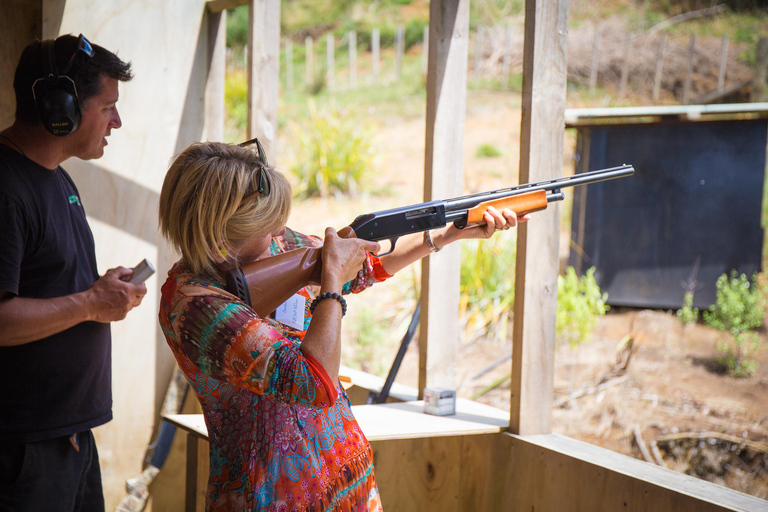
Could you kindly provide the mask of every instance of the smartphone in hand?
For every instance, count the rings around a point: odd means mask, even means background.
[[[143,259],[137,266],[133,268],[133,274],[125,280],[131,283],[136,284],[141,284],[145,281],[156,272],[155,268],[149,260]]]

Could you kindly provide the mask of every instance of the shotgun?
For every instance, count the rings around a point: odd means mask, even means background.
[[[617,167],[582,173],[571,176],[525,184],[498,190],[473,194],[450,199],[433,201],[360,215],[347,227],[338,232],[341,237],[353,236],[372,241],[389,240],[390,250],[377,256],[384,256],[393,252],[397,241],[401,236],[443,227],[450,223],[461,229],[484,224],[483,216],[488,207],[492,206],[499,210],[509,208],[519,216],[546,209],[550,202],[564,200],[562,188],[593,183],[634,175],[634,169],[630,164]],[[253,262],[229,271],[226,277],[227,290],[251,306],[260,317],[265,317],[299,290],[308,285],[319,285],[321,272],[321,247],[305,247]]]

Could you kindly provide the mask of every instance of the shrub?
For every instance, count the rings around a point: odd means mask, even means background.
[[[490,335],[498,341],[503,341],[508,337],[514,298],[516,250],[516,236],[514,230],[496,234],[491,240],[462,240],[461,245],[460,294],[460,313],[465,323],[465,337],[468,341],[484,335]]]
[[[721,275],[716,284],[716,303],[703,313],[705,324],[732,335],[728,341],[720,341],[717,345],[717,349],[724,354],[717,360],[726,367],[729,374],[735,377],[748,377],[754,373],[758,365],[750,357],[759,347],[759,340],[753,330],[762,326],[765,315],[766,295],[758,283],[757,276],[753,275],[751,280],[744,274],[738,275],[734,269],[730,277],[726,274]]]
[[[573,267],[567,267],[565,276],[558,276],[558,303],[556,319],[556,334],[559,340],[567,342],[572,346],[576,346],[583,342],[589,341],[592,331],[596,325],[598,316],[602,316],[610,308],[606,303],[608,293],[602,293],[594,277],[595,267],[590,268],[584,276],[578,277]]]
[[[479,158],[490,158],[502,156],[502,152],[492,144],[482,144],[476,149],[475,156]]]
[[[693,298],[694,294],[690,291],[686,291],[684,295],[683,307],[677,311],[677,315],[683,325],[692,324],[697,322],[699,316],[699,312],[698,308],[693,307]]]
[[[293,152],[294,162],[289,171],[300,181],[295,191],[298,195],[306,197],[316,196],[347,195],[355,196],[365,184],[367,178],[374,170],[374,149],[370,141],[371,128],[362,121],[351,116],[347,110],[329,106],[318,109],[311,100],[308,104],[308,116],[304,121],[292,124],[293,139],[296,145]]]
[[[726,274],[721,275],[716,282],[716,303],[702,314],[706,324],[719,330],[730,332],[734,337],[743,332],[755,329],[762,325],[765,314],[765,294],[758,284],[756,275],[753,275],[751,282],[745,274],[737,275],[737,271],[733,271],[730,277]]]

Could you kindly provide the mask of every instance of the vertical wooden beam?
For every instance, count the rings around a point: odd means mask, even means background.
[[[597,85],[599,69],[599,56],[601,41],[601,35],[602,27],[598,25],[595,29],[593,44],[589,85],[590,92],[594,92]]]
[[[660,95],[660,91],[662,79],[663,67],[663,56],[665,45],[666,32],[662,32],[660,35],[658,44],[656,64],[652,95],[653,100],[658,100]]]
[[[259,137],[268,155],[275,144],[277,136],[277,117],[279,82],[280,26],[280,0],[250,0],[249,6],[248,55],[247,67],[248,71],[248,102],[247,133],[249,138]]]
[[[224,107],[226,64],[226,9],[217,13],[207,13],[208,25],[208,76],[206,81],[205,96],[204,131],[207,141],[223,141],[224,133]]]
[[[626,95],[626,90],[628,82],[630,53],[631,47],[631,32],[626,31],[623,52],[623,58],[621,76],[619,90],[619,97],[622,98]]]
[[[694,66],[696,38],[695,34],[690,35],[689,51],[688,56],[687,69],[684,81],[683,90],[682,103],[687,105],[690,101],[690,93],[693,70]]]
[[[286,91],[292,91],[294,86],[294,73],[293,50],[293,44],[291,39],[287,39],[285,45],[285,56],[286,78]]]
[[[307,87],[311,86],[314,80],[314,46],[313,39],[310,35],[305,38],[305,82]]]
[[[768,72],[768,38],[763,37],[757,42],[756,57],[750,101],[755,102],[762,102],[768,100],[768,94],[766,94],[766,76]]]
[[[326,34],[326,83],[329,90],[333,91],[335,88],[335,39],[333,33]]]
[[[372,49],[372,83],[376,85],[379,81],[380,67],[380,32],[378,27],[372,29],[371,41]]]
[[[560,224],[558,203],[552,203],[546,211],[538,213],[527,223],[518,228],[513,341],[510,430],[517,434],[550,433],[554,378],[555,327]],[[566,96],[566,44],[568,0],[553,0],[546,2],[526,0],[521,133],[520,146],[520,183],[553,178],[562,175],[565,100]]]
[[[430,4],[429,45],[427,94],[424,201],[457,196],[463,192],[463,177],[462,168],[465,119],[468,57],[469,0],[432,0]],[[422,306],[420,318],[419,369],[419,393],[422,397],[424,386],[456,389],[456,354],[460,333],[458,320],[459,292],[460,244],[453,244],[422,260]]]
[[[396,25],[395,50],[395,80],[399,82],[402,76],[402,68],[404,53],[404,25]]]
[[[729,41],[728,36],[722,36],[721,49],[721,56],[718,77],[718,91],[722,91],[724,87],[727,66],[728,54],[728,49]]]
[[[348,48],[349,56],[349,88],[352,89],[356,88],[357,82],[357,39],[355,31],[350,31],[349,34]]]

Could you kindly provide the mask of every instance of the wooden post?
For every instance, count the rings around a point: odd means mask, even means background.
[[[452,197],[463,194],[463,137],[465,126],[469,17],[469,0],[430,0],[430,35],[427,86],[424,200]],[[460,330],[458,319],[460,270],[460,244],[453,244],[422,260],[420,332],[419,341],[419,396],[423,397],[424,387],[440,387],[456,389],[456,361]]]
[[[508,89],[510,85],[511,63],[511,53],[512,49],[511,46],[512,34],[510,26],[505,26],[502,39],[503,56],[502,59],[502,78],[505,89]]]
[[[619,98],[625,98],[628,80],[631,43],[631,33],[627,30],[625,37],[623,52],[623,57],[621,77],[619,89]]]
[[[422,58],[421,61],[421,72],[423,76],[426,76],[427,72],[428,55],[429,41],[429,29],[428,25],[423,28]]]
[[[380,32],[378,28],[373,28],[372,31],[371,41],[372,49],[372,82],[375,86],[379,81],[380,67]]]
[[[597,26],[595,29],[595,33],[593,43],[593,48],[590,74],[589,87],[591,92],[595,91],[597,85],[599,66],[599,53],[601,41],[601,27]]]
[[[329,90],[334,90],[335,82],[334,84],[335,64],[335,41],[333,33],[329,33],[326,37],[326,81]]]
[[[395,69],[395,79],[399,82],[402,76],[402,69],[404,50],[404,29],[403,25],[397,25],[396,30],[396,35],[395,48],[396,52]]]
[[[350,31],[349,34],[348,50],[349,52],[349,87],[352,89],[356,88],[357,77],[356,74],[357,40],[355,31]]]
[[[305,82],[308,87],[310,87],[314,80],[314,48],[313,39],[310,35],[305,38]]]
[[[226,66],[226,10],[215,13],[207,12],[208,26],[208,74],[205,91],[205,116],[204,127],[205,139],[209,141],[223,141],[224,135],[224,114],[225,110],[224,101]]]
[[[555,322],[557,306],[557,287],[559,240],[559,206],[552,202],[546,211],[538,213],[528,222],[518,227],[512,359],[510,430],[517,435],[551,433],[551,424],[554,378]],[[568,0],[553,0],[546,2],[526,0],[521,132],[520,143],[520,183],[556,178],[563,173],[564,116],[566,92],[566,44]]]
[[[652,96],[653,100],[658,100],[659,98],[662,78],[663,66],[663,55],[665,44],[666,33],[662,32],[659,38],[656,63]]]
[[[287,39],[285,46],[285,57],[286,79],[286,91],[293,91],[294,82],[294,78],[293,47],[291,39]]]
[[[691,83],[694,65],[696,37],[693,33],[690,37],[688,60],[686,74],[683,87],[683,91],[682,104],[689,104]]]
[[[277,135],[277,116],[279,80],[280,30],[280,0],[250,0],[248,40],[249,50],[247,66],[248,70],[248,105],[247,128],[248,138],[259,137],[267,153],[275,146]]]
[[[758,41],[756,53],[756,59],[752,85],[751,102],[760,102],[768,100],[768,95],[766,92],[766,76],[768,65],[768,38],[762,38]]]
[[[478,81],[480,74],[480,67],[482,60],[484,49],[484,39],[485,31],[484,27],[480,26],[477,31],[477,34],[475,42],[475,46],[473,66],[473,79]]]
[[[722,91],[724,87],[725,81],[726,72],[728,56],[728,45],[729,43],[728,36],[722,36],[721,53],[721,57],[718,78],[718,86],[717,90]]]

